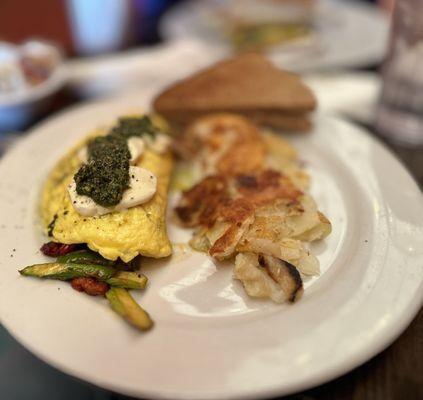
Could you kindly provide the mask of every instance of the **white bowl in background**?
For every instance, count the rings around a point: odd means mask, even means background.
[[[46,110],[49,105],[52,98],[65,83],[67,74],[65,65],[61,53],[57,47],[49,43],[43,41],[42,44],[49,47],[57,58],[57,64],[49,77],[43,82],[33,86],[29,86],[22,90],[18,90],[7,93],[0,93],[0,132],[4,132],[14,130],[20,130],[28,126],[28,124],[44,111]]]

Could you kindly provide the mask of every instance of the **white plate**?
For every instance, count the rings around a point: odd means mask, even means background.
[[[312,43],[306,46],[285,46],[275,47],[266,53],[279,67],[297,71],[354,67],[361,67],[381,62],[385,54],[388,42],[389,22],[388,16],[373,5],[348,1],[321,0],[315,21],[316,31]],[[195,38],[203,43],[206,54],[215,53],[220,57],[227,56],[230,52],[229,44],[213,21],[213,5],[219,1],[188,1],[177,5],[164,15],[161,25],[161,33],[166,39],[171,40],[185,38]]]
[[[319,384],[349,371],[385,348],[405,329],[422,304],[423,227],[423,209],[421,193],[405,170],[380,144],[356,127],[335,118],[317,117],[313,134],[292,137],[313,178],[312,190],[320,207],[333,223],[333,232],[328,239],[312,247],[321,262],[322,276],[308,283],[303,299],[294,305],[279,305],[247,298],[239,282],[233,280],[230,265],[216,265],[204,255],[197,253],[182,254],[179,246],[172,260],[145,263],[144,270],[151,280],[148,289],[135,297],[152,315],[156,323],[152,331],[142,334],[129,327],[109,309],[105,300],[78,294],[66,283],[23,278],[16,271],[23,266],[46,260],[37,250],[45,239],[40,233],[36,213],[36,205],[42,181],[57,159],[79,138],[98,126],[110,122],[120,114],[146,107],[153,92],[145,91],[141,96],[80,106],[60,114],[34,129],[32,133],[7,154],[0,164],[0,233],[0,315],[2,323],[20,342],[39,357],[65,372],[103,387],[130,395],[154,398],[180,399],[209,398],[254,399],[286,394]],[[189,233],[170,226],[171,237],[176,242],[186,241]]]

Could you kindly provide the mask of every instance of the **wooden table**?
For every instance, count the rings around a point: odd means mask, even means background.
[[[348,374],[331,382],[298,395],[291,396],[291,399],[302,400],[322,399],[363,400],[395,400],[399,399],[410,400],[423,400],[423,310],[419,314],[405,332],[387,349],[377,356]]]

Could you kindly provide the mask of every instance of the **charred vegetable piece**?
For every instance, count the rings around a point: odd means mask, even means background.
[[[42,278],[64,280],[69,280],[80,277],[90,277],[95,278],[101,281],[105,281],[111,278],[115,274],[116,270],[112,267],[92,264],[75,264],[53,263],[48,263],[44,264],[38,264],[27,267],[19,271],[21,275]]]
[[[153,326],[153,322],[146,311],[141,308],[135,301],[128,291],[122,288],[111,287],[106,294],[106,296],[113,310],[122,317],[129,323],[135,327],[141,330],[148,330]]]
[[[108,284],[115,287],[119,287],[129,289],[144,289],[148,281],[147,277],[142,274],[134,272],[118,271],[113,277],[107,280]]]
[[[261,267],[265,269],[271,278],[280,286],[290,302],[294,302],[300,298],[304,290],[301,277],[296,267],[289,263],[281,260],[274,257],[260,254],[258,260]]]
[[[98,253],[87,250],[80,250],[57,257],[57,262],[62,263],[85,264],[91,264],[109,266],[114,266],[115,262],[104,258]]]

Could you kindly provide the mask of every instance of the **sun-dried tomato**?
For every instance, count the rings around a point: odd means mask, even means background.
[[[71,282],[72,288],[80,292],[84,292],[89,295],[93,296],[100,295],[105,295],[109,288],[109,286],[107,283],[98,281],[96,279],[88,277],[82,277],[78,278],[74,278]]]
[[[43,254],[47,256],[53,257],[57,257],[75,251],[78,247],[78,245],[74,244],[64,244],[51,241],[42,245],[40,249]]]

